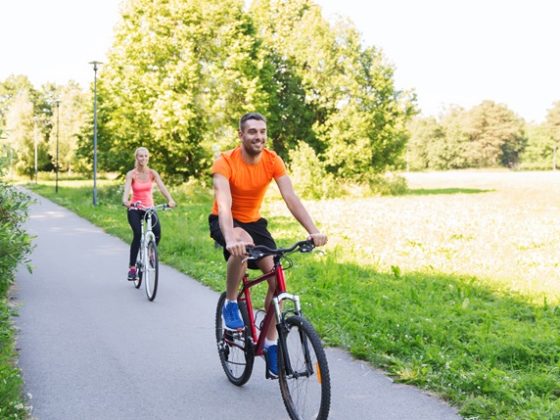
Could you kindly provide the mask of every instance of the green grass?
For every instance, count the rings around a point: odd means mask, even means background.
[[[344,347],[355,356],[387,370],[395,379],[435,392],[455,405],[464,417],[486,419],[560,419],[560,308],[557,300],[536,299],[524,293],[516,292],[501,280],[493,282],[491,277],[482,278],[472,275],[451,273],[436,270],[432,267],[413,269],[397,264],[386,267],[365,254],[366,238],[361,247],[348,245],[353,233],[332,228],[336,235],[330,234],[332,244],[322,253],[293,255],[294,267],[287,272],[290,289],[301,296],[304,310],[328,345]],[[217,290],[223,290],[225,266],[220,249],[215,249],[208,235],[207,218],[211,203],[210,192],[194,186],[185,186],[172,192],[180,207],[162,215],[163,236],[160,249],[162,260]],[[104,185],[100,189],[100,205],[95,209],[91,204],[91,187],[73,187],[68,182],[55,197],[52,185],[29,186],[36,191],[69,208],[126,241],[130,241],[130,232],[120,200],[121,186]],[[266,207],[271,229],[280,245],[286,245],[305,236],[300,227],[287,215],[276,210],[277,203],[273,197],[272,204]],[[327,207],[330,213],[313,209],[312,214],[324,223],[336,223],[335,211],[344,212],[337,201],[310,204]],[[452,233],[455,241],[471,243],[475,234],[471,232]],[[433,197],[391,198],[402,208],[405,200],[427,200]],[[393,201],[373,200],[375,206],[392,205]],[[411,248],[427,248],[419,238]],[[329,219],[317,215],[332,214]],[[372,234],[369,242],[377,240]],[[363,211],[363,203],[356,204]]]
[[[13,327],[11,321],[12,312],[6,298],[0,301],[0,418],[5,419],[23,419],[27,418],[27,410],[23,401],[23,384],[19,370],[14,364],[16,353],[14,347],[14,338]]]

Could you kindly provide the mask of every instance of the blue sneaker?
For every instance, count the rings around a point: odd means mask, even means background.
[[[235,330],[244,328],[244,323],[240,316],[239,310],[237,302],[229,302],[224,305],[222,312],[226,328]]]
[[[271,345],[265,349],[265,355],[267,374],[267,378],[278,379],[278,345]]]

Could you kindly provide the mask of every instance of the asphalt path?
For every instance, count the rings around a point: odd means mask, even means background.
[[[263,359],[257,358],[251,380],[241,388],[227,382],[219,362],[214,335],[214,315],[218,294],[184,274],[166,265],[160,265],[160,284],[155,302],[148,302],[143,287],[137,291],[126,278],[129,245],[63,208],[35,195],[37,203],[31,206],[27,229],[35,238],[35,247],[31,256],[33,270],[31,274],[22,266],[18,271],[12,294],[19,315],[14,319],[18,332],[19,365],[23,374],[25,391],[35,419],[43,420],[188,419],[287,419],[277,381],[265,380]],[[382,419],[417,420],[458,419],[457,411],[440,400],[413,387],[394,383],[381,372],[337,349],[327,349],[332,385],[331,419]]]

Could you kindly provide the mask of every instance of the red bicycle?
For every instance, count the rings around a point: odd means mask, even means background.
[[[286,408],[291,419],[327,419],[330,407],[330,378],[327,360],[320,338],[311,323],[303,317],[299,297],[287,292],[284,271],[281,261],[287,254],[296,251],[309,254],[314,248],[313,241],[299,241],[289,248],[271,249],[265,246],[254,246],[247,249],[248,259],[257,260],[269,255],[273,255],[274,267],[272,271],[252,279],[245,272],[238,295],[238,305],[246,327],[238,330],[231,330],[224,327],[222,312],[226,296],[225,292],[220,296],[217,307],[215,322],[217,344],[220,361],[228,380],[238,386],[245,384],[251,376],[255,356],[263,356],[265,333],[274,321],[278,334],[278,376],[281,394]],[[276,291],[262,321],[257,325],[255,313],[251,298],[251,287],[276,276]]]

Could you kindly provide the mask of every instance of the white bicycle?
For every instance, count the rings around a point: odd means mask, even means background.
[[[153,301],[156,296],[158,285],[159,265],[157,245],[152,223],[152,215],[156,215],[154,219],[156,224],[160,222],[157,217],[157,211],[171,208],[166,204],[162,204],[148,208],[143,207],[138,201],[130,206],[130,210],[141,210],[145,211],[141,227],[142,227],[141,242],[139,251],[137,256],[136,267],[137,276],[133,283],[134,287],[139,289],[143,280],[148,300]]]

